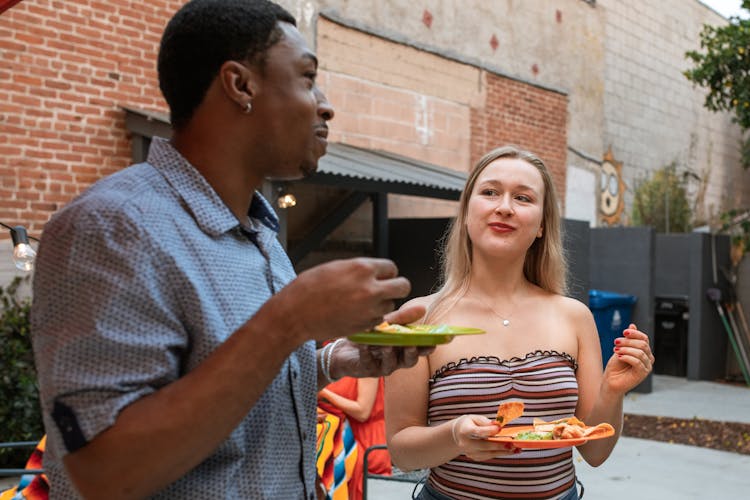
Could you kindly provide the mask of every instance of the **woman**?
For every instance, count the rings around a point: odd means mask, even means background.
[[[511,399],[525,402],[525,413],[514,424],[530,424],[534,416],[548,421],[575,415],[589,426],[608,421],[617,430],[612,438],[593,440],[577,448],[589,465],[598,466],[609,456],[621,432],[623,396],[648,376],[654,362],[647,336],[631,324],[613,346],[614,350],[602,374],[602,355],[593,315],[584,304],[565,296],[565,268],[561,240],[558,207],[551,178],[543,162],[532,153],[504,146],[485,155],[470,174],[459,204],[459,212],[448,236],[443,261],[444,284],[436,294],[410,301],[428,307],[424,322],[485,328],[486,335],[456,337],[451,343],[442,345],[412,368],[394,373],[386,380],[386,428],[389,448],[394,464],[403,470],[431,468],[430,476],[419,497],[424,500],[452,498],[493,498],[578,499],[571,448],[530,451],[483,439],[498,433],[499,427],[492,421],[499,403]]]
[[[363,463],[366,450],[371,446],[385,444],[383,378],[362,378],[344,377],[330,384],[319,392],[319,407],[323,410],[348,420],[358,447],[357,462],[348,486],[350,500],[361,500],[363,495]],[[370,473],[390,475],[391,471],[391,459],[386,449],[370,453],[368,457],[368,469]]]

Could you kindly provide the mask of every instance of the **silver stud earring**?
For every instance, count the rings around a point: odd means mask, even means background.
[[[248,101],[243,109],[243,112],[246,114],[250,114],[252,110],[252,103],[249,101]]]

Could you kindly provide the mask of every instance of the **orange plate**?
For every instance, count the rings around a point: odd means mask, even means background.
[[[534,426],[518,426],[516,427],[507,427],[502,429],[497,435],[487,438],[488,440],[498,442],[508,442],[513,443],[516,447],[526,449],[543,449],[560,448],[576,446],[586,443],[589,440],[606,438],[613,435],[614,431],[592,437],[572,439],[542,440],[517,440],[513,438],[517,433],[534,430]]]

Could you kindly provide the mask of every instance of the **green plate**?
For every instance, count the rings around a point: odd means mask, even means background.
[[[397,333],[373,331],[356,333],[348,337],[351,341],[363,344],[374,345],[397,346],[432,346],[442,344],[449,342],[457,335],[472,335],[485,333],[484,330],[476,328],[441,325],[408,325],[413,327],[416,326],[425,331],[413,332],[403,332]]]

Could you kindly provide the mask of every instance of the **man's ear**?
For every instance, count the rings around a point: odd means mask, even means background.
[[[219,78],[222,88],[229,99],[235,102],[240,109],[246,110],[248,103],[251,103],[257,88],[257,79],[256,72],[252,69],[237,61],[226,61],[221,67],[219,71]]]

